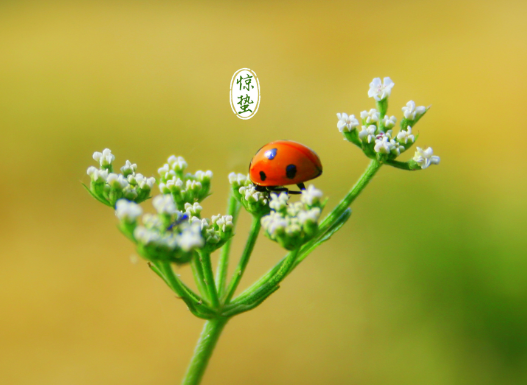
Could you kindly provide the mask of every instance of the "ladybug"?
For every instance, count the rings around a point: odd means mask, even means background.
[[[322,165],[320,159],[316,153],[305,145],[297,142],[285,140],[279,140],[267,144],[260,148],[252,159],[249,168],[249,176],[258,191],[290,191],[282,186],[296,184],[301,190],[305,189],[304,182],[316,178],[322,174]],[[291,194],[300,194],[300,191],[292,191]]]

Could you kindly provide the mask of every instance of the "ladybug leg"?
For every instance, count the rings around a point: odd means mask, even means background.
[[[306,188],[303,182],[299,183],[297,185],[300,190],[305,190]]]
[[[273,192],[285,192],[288,194],[299,194],[302,192],[296,191],[291,191],[288,189],[284,187],[280,187],[274,186],[272,187],[267,187],[268,191]]]
[[[253,185],[255,186],[255,190],[258,191],[262,192],[266,192],[269,190],[266,187],[258,185]]]
[[[273,186],[271,186],[266,189],[271,192],[284,192],[288,193],[290,191],[287,188],[283,187]]]

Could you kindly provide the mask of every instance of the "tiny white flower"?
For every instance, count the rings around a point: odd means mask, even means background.
[[[318,189],[315,188],[314,185],[309,185],[306,189],[302,191],[301,196],[301,202],[308,206],[312,206],[319,203],[323,195],[322,191]]]
[[[196,177],[198,181],[203,182],[209,182],[213,176],[212,171],[209,170],[205,172],[200,170],[199,170],[195,173],[195,177]]]
[[[391,89],[393,88],[394,84],[392,80],[388,77],[384,77],[382,84],[380,78],[374,78],[370,84],[370,88],[368,92],[368,96],[373,97],[376,101],[380,101],[389,97],[391,93]]]
[[[231,172],[228,177],[229,178],[229,182],[234,186],[232,187],[238,188],[242,186],[247,186],[250,182],[248,175],[246,175],[239,173],[237,174],[233,172]]]
[[[277,212],[271,211],[269,215],[264,216],[261,220],[262,226],[271,237],[284,233],[287,225],[287,220]]]
[[[302,228],[297,218],[288,218],[288,223],[286,227],[285,232],[289,237],[296,237],[300,235],[302,231]]]
[[[200,182],[192,180],[187,180],[186,183],[186,190],[189,191],[197,191],[201,190],[202,186],[202,185]]]
[[[93,157],[95,161],[99,162],[101,167],[111,165],[114,160],[115,160],[115,156],[111,153],[111,150],[107,148],[102,151],[102,153],[100,152],[94,152]]]
[[[151,178],[145,178],[138,182],[138,186],[142,189],[152,189],[152,188],[155,183],[155,178],[153,177],[149,177]]]
[[[126,199],[130,200],[134,200],[138,197],[138,193],[135,187],[131,185],[127,185],[123,190],[123,194]]]
[[[120,174],[110,173],[107,178],[107,183],[112,187],[116,189],[123,189],[130,184],[128,182],[124,177],[124,176]]]
[[[320,216],[321,212],[322,211],[318,208],[316,207],[309,210],[302,210],[298,215],[298,219],[300,223],[300,224],[304,225],[305,224],[313,224],[317,222]]]
[[[87,173],[94,182],[106,182],[108,175],[109,174],[107,169],[103,170],[100,170],[95,167],[91,166],[87,169]]]
[[[127,160],[124,166],[120,169],[123,174],[126,175],[135,174],[135,172],[137,168],[137,164],[133,164],[128,160]]]
[[[174,185],[179,188],[183,188],[184,184],[183,180],[179,178],[174,177],[172,180],[175,181]]]
[[[163,183],[159,183],[158,187],[159,187],[160,192],[163,194],[167,194],[172,193],[167,185],[168,184]]]
[[[420,165],[422,169],[424,169],[428,168],[431,164],[435,164],[436,165],[440,163],[440,157],[436,156],[433,155],[433,151],[431,147],[430,147],[425,150],[419,147],[417,147],[413,160]]]
[[[361,132],[359,132],[359,139],[364,140],[365,138],[368,143],[372,143],[370,142],[375,139],[375,133],[377,128],[374,124],[369,126],[363,126],[362,125]]]
[[[412,144],[415,140],[415,138],[413,134],[412,133],[412,128],[409,126],[408,126],[406,131],[402,130],[397,134],[397,139],[402,143],[407,144],[409,140]]]
[[[197,202],[196,202],[192,204],[190,203],[185,203],[184,208],[185,208],[185,212],[190,216],[199,216],[202,210],[202,206]]]
[[[159,217],[160,216],[149,213],[145,213],[147,214],[143,215],[142,220],[144,227],[148,228],[149,229],[163,229],[164,227],[163,223]]]
[[[379,121],[380,115],[379,111],[375,109],[370,109],[370,111],[362,111],[360,114],[361,119],[364,120],[366,124],[375,123]]]
[[[168,158],[168,164],[172,170],[177,171],[184,171],[187,167],[188,165],[184,158],[180,156],[178,157],[177,157],[173,155]]]
[[[154,198],[152,202],[153,205],[156,210],[159,214],[171,215],[177,212],[172,195],[166,194],[168,195],[159,195]]]
[[[404,116],[407,120],[414,120],[422,115],[426,112],[426,107],[422,106],[420,106],[416,107],[415,102],[411,100],[412,101],[409,101],[405,107],[402,107],[402,109]]]
[[[214,215],[212,218],[213,223],[217,225],[223,232],[225,232],[233,227],[232,219],[232,215],[227,215],[225,216],[219,215],[218,218],[214,219]]]
[[[338,130],[341,132],[350,132],[354,129],[359,125],[359,121],[358,121],[353,114],[349,116],[345,113],[337,113],[337,116],[339,120],[337,124]]]
[[[177,236],[173,234],[168,234],[170,235],[164,235],[158,243],[169,248],[170,250],[174,250],[178,245],[178,236]]]
[[[158,242],[161,238],[158,232],[148,229],[142,226],[137,226],[134,231],[134,235],[135,239],[142,243],[146,245],[152,243]]]
[[[397,120],[395,116],[388,117],[388,115],[384,115],[386,116],[383,119],[383,124],[386,129],[390,129],[394,127],[396,123]]]
[[[298,215],[304,208],[304,202],[296,202],[288,205],[287,210],[287,215],[290,217],[294,217]]]
[[[267,204],[267,200],[265,197],[265,195],[258,191],[257,191],[253,185],[249,185],[251,186],[243,186],[239,188],[239,193],[244,197],[247,202],[251,203],[255,203],[259,202],[265,204]]]
[[[177,192],[182,190],[183,188],[184,183],[183,182],[181,179],[174,176],[173,178],[167,181],[165,185],[169,192]],[[161,183],[160,185],[160,190],[161,188]]]
[[[181,249],[187,252],[193,249],[201,247],[204,245],[204,240],[201,234],[200,225],[194,224],[182,230],[182,233],[177,236],[177,243]]]
[[[270,199],[271,198],[269,205],[271,209],[276,211],[280,211],[286,208],[288,203],[288,199],[289,197],[287,193],[283,192],[279,193],[281,194],[271,193]]]
[[[390,140],[391,147],[391,151],[393,154],[400,155],[405,149],[405,147],[398,142],[393,139]]]
[[[199,223],[201,230],[207,229],[209,226],[208,220],[204,218],[205,219],[201,219],[200,223]]]
[[[174,171],[170,169],[168,164],[164,164],[161,168],[158,169],[158,172],[162,179],[168,180],[176,175]]]
[[[143,212],[142,208],[137,204],[133,202],[129,202],[129,201],[125,199],[121,199],[116,202],[116,207],[115,214],[121,221],[134,222]]]
[[[393,145],[390,140],[389,136],[385,135],[382,134],[378,135],[375,141],[375,145],[374,148],[375,152],[384,154],[388,154],[392,151],[393,147]]]

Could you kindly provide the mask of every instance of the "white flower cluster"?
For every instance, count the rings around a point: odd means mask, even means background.
[[[164,194],[170,194],[173,196],[178,208],[182,210],[186,203],[200,202],[209,195],[211,179],[213,174],[210,170],[206,171],[199,170],[194,174],[189,173],[183,174],[188,165],[184,158],[172,155],[168,159],[167,163],[157,170],[161,180],[159,184],[160,191]]]
[[[205,234],[207,243],[212,244],[218,244],[223,241],[227,240],[232,234],[233,224],[233,217],[230,215],[224,215],[226,216],[220,214],[211,216],[211,224],[205,228]]]
[[[93,157],[100,165],[100,170],[91,165],[87,170],[87,174],[90,176],[91,182],[89,190],[97,199],[114,208],[116,203],[119,199],[124,198],[138,203],[143,201],[149,197],[152,188],[155,182],[155,178],[145,178],[141,173],[136,173],[137,165],[127,160],[125,164],[121,169],[121,174],[113,173],[113,163],[115,158],[110,149],[105,149],[101,152],[94,152]]]
[[[248,175],[232,173],[231,172],[228,177],[234,193],[236,197],[248,211],[254,214],[266,214],[269,210],[268,194],[265,192],[257,191],[256,188],[251,181]]]
[[[139,253],[149,260],[159,259],[170,260],[177,263],[184,263],[189,261],[192,256],[191,251],[200,248],[204,248],[211,252],[222,246],[233,234],[233,217],[229,215],[214,215],[210,220],[200,218],[202,207],[198,202],[185,204],[185,212],[178,210],[172,196],[168,194],[155,196],[152,201],[156,214],[147,213],[142,216],[142,225],[137,225],[137,218],[142,215],[142,210],[137,204],[123,200],[118,201],[117,205],[116,216],[120,219],[122,231],[137,242]]]
[[[385,114],[388,104],[387,100],[395,83],[389,77],[385,77],[382,82],[380,78],[375,78],[370,84],[368,95],[376,100],[379,110],[374,108],[360,113],[361,123],[360,132],[356,128],[360,125],[355,116],[342,113],[337,114],[338,119],[337,126],[339,130],[343,135],[345,140],[349,141],[361,148],[368,157],[376,158],[382,162],[390,162],[413,145],[416,139],[411,129],[421,118],[427,112],[428,108],[421,106],[416,106],[415,102],[411,100],[402,109],[404,117],[400,123],[401,127],[397,135],[393,136],[393,129],[397,122],[397,117]],[[423,150],[418,148],[412,161],[408,162],[403,167],[401,162],[393,162],[400,168],[412,169],[427,168],[431,164],[439,164],[439,157],[431,155],[432,149]]]
[[[199,225],[191,225],[181,226],[180,233],[168,232],[162,233],[143,226],[137,226],[134,231],[134,238],[144,246],[152,246],[164,249],[163,251],[175,251],[179,249],[186,253],[203,246],[204,242]]]
[[[375,141],[374,151],[381,154],[393,154],[397,156],[406,149],[405,147],[391,137],[393,132],[390,130],[385,134],[381,132],[376,138]]]
[[[288,203],[289,196],[285,191],[279,194],[271,193],[271,201],[269,205],[272,211],[261,219],[261,223],[267,236],[271,239],[278,242],[285,248],[291,250],[299,247],[313,237],[318,228],[318,220],[320,216],[322,208],[322,192],[311,185],[307,189],[302,191],[300,202]]]
[[[152,203],[158,214],[147,213],[143,215],[143,211],[138,204],[123,199],[117,200],[115,214],[121,222],[120,227],[123,232],[137,243],[139,252],[144,257],[149,260],[168,260],[178,263],[187,262],[192,256],[191,251],[204,246],[205,242],[200,224],[190,220],[181,212],[176,209],[173,199],[170,195],[160,195],[153,198]],[[137,224],[137,220],[142,214],[142,226]],[[194,211],[199,207],[193,207]]]

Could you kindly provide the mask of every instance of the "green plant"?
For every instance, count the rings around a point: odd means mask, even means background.
[[[101,168],[90,167],[87,172],[91,179],[90,185],[85,187],[96,200],[115,209],[121,232],[135,244],[140,255],[147,260],[150,267],[185,303],[195,316],[207,320],[182,385],[199,384],[222,330],[230,318],[257,307],[278,289],[282,281],[314,250],[327,240],[344,225],[351,215],[350,206],[382,166],[386,165],[405,170],[420,170],[439,163],[439,158],[434,156],[431,148],[424,150],[418,147],[414,157],[408,162],[397,161],[398,156],[412,147],[416,140],[411,130],[429,109],[424,107],[416,107],[412,100],[403,109],[404,116],[396,136],[393,131],[397,118],[386,115],[389,97],[393,83],[390,78],[376,79],[370,84],[369,96],[375,99],[377,108],[360,113],[361,125],[355,116],[339,112],[337,127],[346,140],[360,148],[371,161],[367,168],[340,203],[334,207],[324,219],[319,221],[326,202],[322,197],[322,192],[311,185],[303,191],[298,202],[289,202],[289,195],[285,192],[278,194],[257,191],[247,175],[233,173],[229,175],[231,189],[226,215],[215,215],[209,219],[201,217],[201,202],[209,195],[212,171],[188,173],[186,161],[181,157],[171,156],[159,170],[158,184],[161,194],[151,200],[157,214],[144,214],[139,204],[149,198],[155,180],[136,173],[137,166],[127,160],[119,175],[113,172],[114,157],[109,149],[94,153],[93,157]],[[275,266],[238,296],[234,295],[249,261],[261,228],[269,239],[282,245],[288,252]],[[232,277],[227,281],[230,248],[237,220],[242,207],[252,216],[252,223],[246,244]],[[173,264],[191,266],[199,293],[194,292],[174,273]],[[214,275],[210,254],[220,249],[219,263]]]

